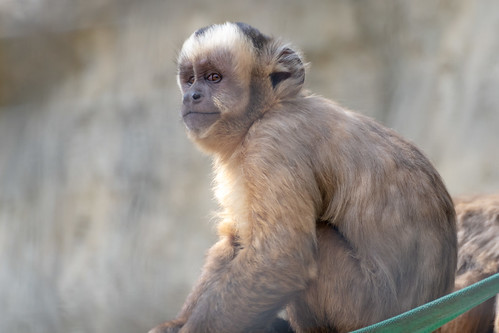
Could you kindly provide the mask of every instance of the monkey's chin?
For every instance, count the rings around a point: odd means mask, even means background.
[[[218,112],[209,113],[197,112],[189,112],[183,116],[184,123],[190,132],[198,135],[209,129],[220,117],[220,113]]]

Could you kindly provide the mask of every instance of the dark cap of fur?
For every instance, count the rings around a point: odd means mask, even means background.
[[[269,41],[269,37],[263,34],[257,29],[245,23],[239,22],[234,23],[239,27],[244,34],[249,37],[252,42],[254,46],[257,50],[262,50],[265,44]]]

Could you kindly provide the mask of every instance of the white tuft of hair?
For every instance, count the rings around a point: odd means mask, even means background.
[[[186,59],[193,60],[205,54],[218,49],[237,50],[239,55],[246,54],[253,56],[254,52],[254,48],[249,40],[235,23],[227,22],[222,24],[213,25],[209,27],[201,34],[196,37],[196,31],[185,41],[179,55],[179,59]]]

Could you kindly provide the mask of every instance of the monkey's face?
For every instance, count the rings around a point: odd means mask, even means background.
[[[244,112],[248,101],[248,87],[240,80],[240,76],[234,69],[233,55],[229,52],[219,51],[213,51],[201,57],[186,61],[180,64],[178,79],[182,94],[182,101],[181,116],[190,134],[196,138],[202,138],[208,136],[210,131],[220,123],[225,123],[238,114]]]
[[[184,43],[178,59],[178,82],[182,95],[182,105],[181,114],[188,131],[190,137],[200,144],[205,145],[210,141],[220,141],[221,133],[230,133],[235,134],[246,126],[241,124],[242,118],[246,118],[250,95],[250,85],[255,61],[254,48],[236,25],[226,25],[216,29],[201,29],[196,32]]]
[[[184,122],[188,129],[196,133],[200,133],[205,129],[207,129],[221,117],[221,110],[216,106],[213,98],[226,84],[221,71],[209,63],[208,59],[204,58],[198,64],[184,64],[180,72],[180,79],[182,94],[183,92],[181,114]],[[196,65],[196,72],[194,69],[194,65]]]

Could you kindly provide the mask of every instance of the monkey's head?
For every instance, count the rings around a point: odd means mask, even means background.
[[[210,152],[220,152],[229,149],[231,144],[237,144],[254,122],[275,105],[298,96],[302,87],[305,76],[304,64],[299,54],[286,44],[265,35],[256,29],[244,23],[226,23],[219,25],[213,25],[197,30],[184,43],[178,58],[178,73],[177,80],[183,96],[181,114],[189,135],[200,147]]]

